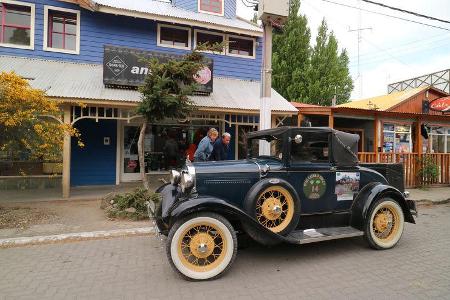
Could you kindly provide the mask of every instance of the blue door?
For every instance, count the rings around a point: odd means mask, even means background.
[[[98,185],[114,185],[116,182],[116,158],[117,136],[117,120],[99,120],[98,122],[90,119],[84,119],[75,123],[75,127],[80,131],[82,140],[85,145],[82,149],[77,144],[76,139],[72,138],[71,153],[71,186]]]

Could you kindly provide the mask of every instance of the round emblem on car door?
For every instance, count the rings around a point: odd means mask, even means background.
[[[303,191],[306,197],[310,199],[317,199],[321,198],[324,194],[326,190],[326,182],[323,176],[319,174],[315,173],[307,176],[303,184]]]

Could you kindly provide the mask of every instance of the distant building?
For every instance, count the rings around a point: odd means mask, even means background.
[[[371,98],[353,101],[333,107],[329,107],[296,103],[291,103],[299,109],[298,120],[298,125],[329,126],[339,130],[360,135],[359,149],[361,161],[374,162],[403,162],[407,173],[407,185],[412,186],[416,184],[416,158],[426,153],[432,154],[438,164],[441,173],[437,183],[450,184],[450,99],[447,93],[434,87],[425,86],[392,93]]]
[[[215,127],[221,132],[227,131],[233,135],[231,159],[245,157],[245,146],[242,140],[246,132],[256,130],[259,122],[259,101],[262,52],[262,30],[256,25],[236,16],[236,0],[176,0],[170,1],[136,0],[41,0],[31,1],[0,0],[2,27],[0,38],[0,71],[14,71],[30,81],[31,86],[46,90],[49,97],[60,102],[65,113],[64,122],[74,124],[81,132],[86,148],[80,149],[74,141],[65,145],[64,165],[65,171],[63,180],[67,191],[67,186],[116,184],[140,179],[137,149],[138,130],[141,119],[132,112],[141,98],[136,88],[142,81],[147,71],[139,57],[156,57],[163,59],[181,55],[193,49],[200,42],[227,42],[228,46],[219,54],[205,53],[211,62],[198,79],[203,88],[191,98],[197,109],[187,120],[167,120],[158,124],[150,124],[145,140],[147,172],[163,171],[181,164],[186,150],[200,139],[210,127]],[[274,90],[272,105],[274,126],[280,125],[286,117],[296,114],[296,109]],[[167,160],[165,145],[169,139],[175,139],[179,156],[177,160]],[[88,105],[82,109],[79,102]]]

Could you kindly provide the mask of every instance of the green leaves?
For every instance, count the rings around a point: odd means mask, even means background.
[[[319,29],[314,47],[310,47],[311,34],[305,15],[299,15],[300,0],[292,0],[291,5],[291,12],[288,20],[282,32],[274,34],[273,61],[273,87],[281,94],[290,101],[324,105],[331,105],[331,100],[336,92],[338,104],[348,102],[353,87],[353,83],[348,68],[349,59],[345,49],[339,53],[337,38],[329,30],[324,19]]]
[[[173,59],[161,64],[157,59],[152,59],[148,62],[149,68],[149,72],[146,78],[145,83],[140,89],[142,101],[137,108],[137,112],[145,117],[148,122],[157,122],[169,118],[175,119],[178,118],[185,118],[192,109],[192,104],[187,97],[193,94],[197,86],[194,76],[204,67],[204,56],[196,50],[185,55],[182,59],[178,60]]]

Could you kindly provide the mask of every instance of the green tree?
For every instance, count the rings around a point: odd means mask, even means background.
[[[138,148],[141,177],[145,188],[149,190],[149,185],[145,173],[144,139],[147,123],[156,123],[165,119],[179,119],[185,118],[192,109],[192,104],[188,97],[192,94],[197,86],[195,78],[200,70],[205,66],[203,53],[197,52],[201,47],[194,51],[185,55],[180,59],[172,59],[163,63],[155,59],[149,60],[149,71],[144,84],[140,89],[141,95],[141,101],[137,109],[137,113],[143,116],[144,120],[141,127],[138,143]]]
[[[274,34],[273,41],[273,82],[272,86],[282,95],[291,101],[302,101],[308,94],[306,83],[307,83],[306,72],[309,65],[311,51],[310,44],[311,34],[307,22],[307,18],[303,15],[299,15],[300,0],[293,0],[291,3],[290,14],[287,22],[281,31]]]
[[[336,104],[346,103],[350,97],[350,94],[353,88],[353,83],[349,72],[348,65],[349,59],[345,49],[339,53],[337,40],[333,32],[328,32],[328,27],[324,19],[319,28],[315,46],[313,47],[309,66],[306,73],[307,81],[307,97],[304,98],[304,102],[308,103],[324,105],[331,105],[333,96],[336,94],[337,98]]]
[[[274,34],[273,53],[273,81],[272,86],[282,95],[290,101],[327,105],[331,105],[332,99],[336,93],[338,104],[347,102],[353,88],[353,83],[348,69],[349,59],[345,49],[339,53],[337,40],[333,33],[328,31],[325,19],[319,28],[314,48],[310,47],[311,35],[306,16],[300,14],[300,0],[292,0],[289,17],[287,22],[281,31]]]

